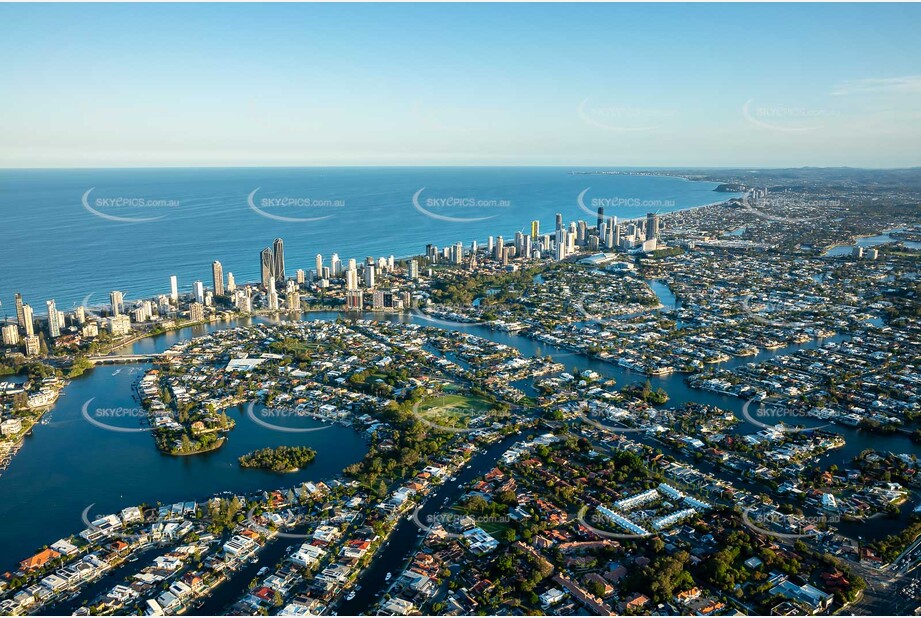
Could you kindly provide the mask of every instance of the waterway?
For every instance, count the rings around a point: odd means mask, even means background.
[[[118,433],[95,427],[82,418],[81,407],[92,398],[94,407],[136,407],[132,384],[149,365],[99,366],[71,383],[49,415],[50,423],[38,425],[8,469],[0,478],[0,518],[5,524],[0,532],[0,555],[6,559],[6,568],[43,546],[82,529],[81,512],[92,503],[91,514],[112,512],[133,504],[202,499],[221,491],[245,492],[289,486],[307,480],[320,480],[338,476],[344,467],[362,458],[366,448],[364,440],[348,427],[334,426],[324,431],[304,434],[279,433],[253,424],[240,409],[228,411],[238,424],[227,444],[216,452],[188,457],[172,457],[159,454],[148,432]],[[524,355],[549,356],[565,365],[566,370],[590,369],[623,385],[646,380],[644,375],[537,341],[474,324],[456,324],[455,329],[517,348]],[[259,470],[238,468],[236,458],[251,449],[280,444],[304,444],[319,451],[316,460],[298,473],[282,476]],[[849,467],[854,456],[866,448],[921,454],[921,449],[904,435],[880,436],[849,427],[830,426],[845,437],[848,445],[820,457],[821,464]],[[740,419],[744,401],[735,397],[690,388],[681,374],[648,378],[654,388],[663,387],[670,395],[668,407],[694,401],[733,411]],[[261,317],[191,327],[137,342],[121,352],[146,353],[163,351],[179,341],[229,327],[251,324]],[[839,336],[762,352],[756,356],[731,359],[721,366],[728,368],[844,339]],[[360,317],[432,325],[430,321],[416,314],[362,314]],[[666,309],[677,303],[664,284],[652,282]],[[305,313],[303,319],[316,320],[343,317],[337,312]],[[812,427],[822,423],[813,419],[794,419]],[[873,530],[887,530],[898,524],[880,525],[872,523]],[[293,419],[289,422],[318,423],[308,419]],[[758,430],[746,422],[744,429]]]
[[[238,423],[225,444],[214,452],[176,458],[158,452],[149,431],[119,432],[96,427],[83,417],[82,410],[87,400],[90,415],[117,426],[139,428],[138,415],[123,411],[139,408],[133,397],[133,384],[150,365],[98,366],[72,382],[51,411],[48,424],[38,424],[0,479],[0,522],[0,556],[5,570],[41,547],[86,528],[80,516],[86,507],[93,505],[89,515],[112,513],[131,505],[204,499],[223,490],[244,493],[331,478],[340,474],[343,468],[362,459],[367,449],[366,441],[353,429],[339,425],[327,425],[311,419],[292,417],[276,421],[307,427],[325,427],[323,431],[296,433],[275,431],[254,423],[241,407],[226,411]],[[238,464],[238,457],[254,449],[283,444],[309,446],[317,451],[316,460],[297,472],[281,475],[257,469],[242,469]],[[110,411],[117,416],[97,416],[97,409]],[[150,341],[136,344],[146,348]]]
[[[827,257],[832,257],[849,256],[855,247],[860,247],[867,248],[889,243],[900,242],[907,248],[916,250],[921,248],[921,242],[909,241],[902,241],[891,236],[892,232],[903,231],[901,230],[890,230],[882,234],[873,236],[858,238],[854,245],[841,245],[833,247],[824,254]]]

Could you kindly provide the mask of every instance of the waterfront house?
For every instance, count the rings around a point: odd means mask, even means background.
[[[20,570],[27,573],[44,568],[47,563],[61,556],[59,552],[49,548],[42,551],[27,559],[20,562]]]

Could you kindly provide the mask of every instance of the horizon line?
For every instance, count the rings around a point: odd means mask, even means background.
[[[577,164],[573,165],[558,164],[554,165],[504,164],[323,164],[297,165],[262,165],[233,164],[229,165],[213,165],[89,166],[15,167],[0,166],[0,171],[70,171],[93,170],[165,170],[188,169],[316,169],[344,168],[357,169],[401,169],[450,168],[531,169],[594,169],[605,168],[617,171],[670,170],[686,171],[693,170],[797,170],[810,169],[825,170],[842,169],[879,171],[920,170],[921,165],[875,167],[854,165],[769,165],[765,166],[736,164],[732,165],[594,165]]]

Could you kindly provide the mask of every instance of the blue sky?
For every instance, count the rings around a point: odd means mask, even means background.
[[[860,166],[921,166],[921,6],[910,4],[536,4],[12,5],[0,6],[0,167],[92,167],[228,165],[355,165]]]

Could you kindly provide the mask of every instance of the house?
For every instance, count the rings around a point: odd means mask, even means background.
[[[49,548],[42,551],[27,559],[20,562],[20,570],[27,573],[43,568],[49,562],[61,556],[59,552]]]
[[[395,616],[402,615],[409,615],[415,608],[415,604],[400,598],[392,598],[381,606],[381,611],[386,615],[391,615]]]
[[[813,614],[817,613],[828,608],[834,598],[832,594],[827,593],[807,584],[802,586],[798,586],[787,580],[785,580],[771,589],[770,594],[784,597],[801,604],[809,608]]]
[[[640,593],[633,594],[626,602],[625,605],[627,611],[642,609],[650,603],[650,599],[646,596]]]
[[[565,593],[561,590],[557,588],[553,588],[538,596],[542,607],[548,608],[562,601],[565,597]]]

